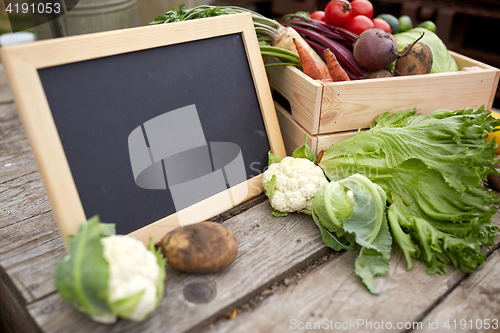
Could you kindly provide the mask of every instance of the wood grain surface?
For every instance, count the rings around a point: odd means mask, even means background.
[[[56,263],[64,256],[65,250],[36,165],[0,68],[0,245],[0,328],[7,327],[14,332],[73,332],[263,332],[318,332],[329,329],[307,329],[306,324],[341,325],[335,332],[375,332],[379,331],[402,332],[438,331],[428,327],[430,323],[439,322],[441,326],[449,319],[483,319],[500,319],[499,287],[500,273],[499,237],[495,246],[487,249],[489,256],[483,267],[473,274],[467,274],[450,268],[448,274],[430,276],[425,273],[425,266],[417,261],[410,271],[406,271],[406,262],[398,247],[393,248],[390,271],[386,276],[376,278],[376,285],[381,294],[375,297],[367,292],[354,272],[355,251],[345,253],[326,251],[316,226],[309,215],[292,214],[282,218],[271,217],[271,208],[265,198],[258,198],[246,206],[223,214],[215,219],[231,229],[238,239],[239,251],[235,262],[221,273],[212,275],[191,275],[177,272],[168,266],[164,297],[159,307],[150,318],[141,323],[121,320],[111,326],[95,323],[63,301],[55,290],[53,275]],[[381,321],[392,324],[392,329],[380,329]],[[327,260],[316,265],[310,265],[327,254]],[[227,319],[234,309],[238,309],[235,319]],[[494,216],[494,223],[500,226],[500,215]],[[484,328],[467,331],[495,332]],[[355,330],[350,326],[353,321],[358,325]],[[404,328],[398,329],[398,322]]]

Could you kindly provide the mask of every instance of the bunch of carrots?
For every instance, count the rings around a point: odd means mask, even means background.
[[[321,64],[315,62],[313,58],[306,48],[300,43],[300,41],[294,38],[293,41],[297,50],[304,73],[313,79],[318,80],[332,80],[333,82],[344,81],[351,81],[346,71],[342,68],[333,52],[328,48],[324,50],[324,54],[326,61],[327,67],[325,67]]]

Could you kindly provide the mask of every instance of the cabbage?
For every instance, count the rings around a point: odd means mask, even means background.
[[[311,210],[314,221],[320,229],[325,245],[336,250],[353,250],[357,242],[362,248],[355,264],[355,273],[361,277],[364,284],[369,291],[376,294],[373,276],[386,274],[389,268],[389,262],[392,240],[387,223],[385,210],[386,202],[386,194],[384,190],[364,176],[358,173],[336,182],[331,182],[317,194],[313,201]]]
[[[465,272],[472,272],[483,263],[486,257],[481,248],[493,244],[493,240],[500,229],[492,225],[492,217],[497,211],[493,204],[497,201],[495,194],[484,190],[481,183],[489,173],[497,173],[493,166],[497,145],[494,140],[489,142],[485,135],[500,125],[500,121],[490,116],[491,112],[481,107],[454,111],[437,110],[427,115],[417,115],[416,111],[395,113],[387,112],[378,116],[375,125],[369,130],[327,148],[318,164],[332,182],[341,181],[354,174],[362,174],[381,187],[387,194],[387,218],[392,236],[405,255],[408,270],[412,267],[412,257],[420,260],[428,266],[427,274],[446,273],[448,264]]]
[[[408,45],[412,43],[424,33],[424,37],[419,41],[427,45],[428,45],[432,52],[433,56],[433,63],[431,73],[452,72],[458,71],[459,69],[455,61],[448,51],[446,46],[436,34],[429,30],[421,27],[417,27],[402,33],[395,34],[394,37],[397,43],[399,53]]]

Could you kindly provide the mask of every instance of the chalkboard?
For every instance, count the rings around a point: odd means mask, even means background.
[[[178,226],[202,221],[262,192],[260,176],[267,164],[267,155],[270,150],[285,155],[271,96],[250,15],[240,14],[206,19],[65,38],[4,49],[2,55],[24,126],[29,138],[47,190],[59,228],[64,237],[77,231],[79,223],[97,214],[102,221],[115,224],[119,234],[129,234],[146,242],[150,236],[157,242],[168,231]],[[27,68],[19,68],[18,57],[32,64]],[[42,60],[32,56],[42,51]],[[31,94],[25,92],[27,86],[32,87]]]

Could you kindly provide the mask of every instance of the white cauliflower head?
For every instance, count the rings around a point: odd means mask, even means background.
[[[92,320],[102,323],[115,323],[118,317],[138,321],[144,320],[158,305],[163,295],[166,272],[165,267],[165,260],[161,254],[161,250],[155,248],[151,238],[147,247],[140,241],[129,236],[115,235],[115,224],[101,223],[97,214],[81,225],[76,234],[68,238],[68,253],[58,262],[55,272],[55,285],[62,299],[74,306],[79,311],[89,316]]]
[[[276,210],[284,213],[305,211],[309,211],[313,199],[318,192],[329,183],[321,168],[309,160],[304,158],[285,157],[278,163],[272,163],[263,175],[263,182],[266,188],[266,194],[269,198],[272,207]],[[275,177],[273,190],[269,190],[270,183],[274,175]]]
[[[135,295],[139,301],[135,307],[124,309],[121,313],[117,313],[120,317],[135,321],[142,321],[156,308],[158,299],[158,282],[160,281],[161,273],[157,258],[154,253],[148,250],[141,241],[131,237],[120,235],[113,235],[100,239],[103,246],[103,254],[109,265],[110,274],[108,284],[108,300],[111,305],[116,302]]]

